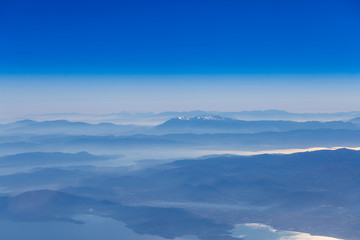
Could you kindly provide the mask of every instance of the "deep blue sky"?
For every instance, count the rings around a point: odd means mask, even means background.
[[[126,1],[96,0],[0,0],[0,116],[10,118],[41,113],[65,112],[98,113],[128,111],[209,110],[230,111],[274,109],[305,112],[343,111],[360,110],[360,1],[356,0],[191,0],[130,0]]]
[[[98,0],[0,0],[0,73],[5,74],[192,74],[219,74],[320,73],[360,73],[360,2],[356,0],[225,0],[221,1],[203,0],[130,0],[126,1]]]

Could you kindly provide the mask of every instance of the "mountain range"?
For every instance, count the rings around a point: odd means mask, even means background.
[[[321,147],[359,147],[360,143],[360,130],[336,129],[306,129],[302,130],[298,130],[279,132],[236,133],[197,134],[189,133],[166,134],[162,135],[139,135],[141,134],[114,136],[68,135],[46,135],[13,137],[15,136],[3,137],[0,140],[0,155],[6,155],[24,152],[78,152],[85,151],[95,154],[113,154],[130,156],[131,154],[140,158],[151,158],[148,156],[159,156],[162,154],[168,158],[184,157],[183,153],[188,153],[187,157],[195,154],[199,151],[206,155],[216,151],[261,151],[283,149],[291,149]]]
[[[205,115],[203,116],[189,117],[183,116],[170,119],[158,125],[152,126],[130,125],[122,125],[110,123],[105,123],[93,124],[82,122],[72,122],[65,120],[60,120],[39,122],[31,120],[23,120],[11,123],[4,124],[0,124],[1,135],[29,134],[34,135],[60,134],[83,135],[122,135],[145,134],[151,134],[156,135],[174,133],[254,133],[268,131],[287,131],[305,129],[340,129],[359,130],[360,127],[356,119],[351,121],[330,121],[324,122],[316,121],[296,122],[298,121],[270,120],[264,120],[248,121],[222,117],[220,116]]]
[[[157,130],[169,132],[192,133],[254,133],[268,131],[276,132],[281,131],[287,131],[305,129],[347,129],[354,130],[360,128],[352,122],[332,121],[328,122],[310,121],[305,122],[285,121],[249,121],[239,120],[217,116],[198,116],[196,117],[179,117],[171,119],[155,127]]]
[[[310,233],[314,235],[335,237],[340,239],[357,240],[360,235],[360,182],[358,177],[360,173],[360,151],[345,149],[287,154],[267,154],[251,156],[228,155],[204,158],[179,160],[138,170],[90,168],[73,167],[66,169],[42,168],[31,172],[0,176],[1,188],[7,187],[15,192],[23,190],[25,193],[15,196],[7,196],[4,192],[0,202],[0,217],[14,219],[18,221],[39,221],[48,220],[71,221],[73,215],[88,213],[89,209],[95,209],[91,214],[110,217],[124,222],[137,233],[152,234],[169,238],[185,235],[193,235],[203,239],[232,239],[228,232],[234,224],[252,222],[266,224],[281,230],[287,230]],[[52,190],[42,191],[45,181],[52,185]],[[38,188],[36,192],[27,189]]]
[[[70,113],[61,113],[41,114],[25,116],[22,118],[28,118],[40,121],[49,121],[61,119],[65,119],[71,121],[80,121],[96,123],[103,122],[107,122],[127,124],[152,125],[159,124],[166,121],[166,120],[180,116],[190,117],[203,116],[221,116],[227,118],[241,119],[250,121],[259,120],[280,120],[303,121],[347,121],[350,119],[360,116],[360,112],[355,111],[349,112],[318,113],[296,113],[279,110],[249,111],[219,112],[221,111],[203,111],[198,110],[194,111],[184,111],[180,112],[172,111],[156,113],[148,112],[125,112],[106,114],[92,114]],[[3,119],[2,122],[10,122],[13,120]]]
[[[230,225],[217,223],[209,219],[201,217],[179,208],[165,208],[142,206],[126,206],[119,203],[108,201],[97,201],[87,197],[82,197],[57,191],[45,190],[38,190],[25,192],[16,196],[0,198],[0,218],[10,219],[14,221],[28,221],[32,222],[45,221],[63,221],[81,224],[81,222],[73,219],[73,216],[81,214],[89,214],[112,218],[125,223],[127,227],[139,234],[148,234],[160,236],[169,239],[186,235],[191,235],[196,236],[202,240],[236,240],[231,236],[229,231],[233,228]]]

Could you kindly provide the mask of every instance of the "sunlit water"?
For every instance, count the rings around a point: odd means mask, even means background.
[[[233,237],[240,238],[246,240],[342,240],[334,238],[322,236],[313,236],[309,234],[305,233],[294,232],[288,231],[283,231],[277,230],[269,226],[263,224],[253,223],[248,223],[244,224],[240,224],[236,225],[233,231]]]

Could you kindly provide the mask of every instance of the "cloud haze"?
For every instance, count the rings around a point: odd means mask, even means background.
[[[296,112],[329,112],[357,110],[360,100],[357,90],[360,84],[359,75],[341,75],[337,76],[323,75],[223,75],[215,76],[195,75],[133,76],[55,76],[49,75],[31,76],[12,75],[14,76],[1,76],[0,87],[0,107],[2,116],[12,117],[33,114],[68,112],[89,113],[109,113],[125,111],[150,111],[154,112],[169,111],[212,110],[229,111],[278,109]]]

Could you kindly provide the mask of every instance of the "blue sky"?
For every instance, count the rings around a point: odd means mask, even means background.
[[[233,0],[225,1],[197,0],[131,1],[91,0],[85,1],[55,0],[1,0],[0,5],[0,100],[2,114],[15,115],[21,112],[96,111],[149,110],[153,111],[206,109],[213,110],[230,110],[279,108],[292,111],[329,111],[356,110],[360,99],[353,92],[359,81],[360,65],[360,2],[355,0],[304,0],[300,1],[276,0]],[[173,95],[177,100],[170,100]]]
[[[0,73],[27,74],[196,74],[221,74],[298,73],[358,73],[360,64],[360,30],[360,2],[356,0],[303,0],[299,1],[277,0],[227,0],[223,1],[201,0],[154,0],[150,1],[140,0],[123,1],[119,0],[51,0],[2,0],[0,4],[0,28],[2,35],[0,39]]]

